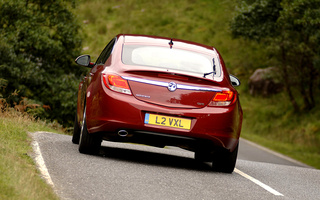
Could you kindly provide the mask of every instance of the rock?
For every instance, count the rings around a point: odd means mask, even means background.
[[[279,71],[276,68],[272,67],[268,67],[270,68],[258,69],[250,76],[248,84],[249,86],[249,90],[251,95],[257,95],[268,96],[281,92],[283,88],[283,85],[280,79]]]

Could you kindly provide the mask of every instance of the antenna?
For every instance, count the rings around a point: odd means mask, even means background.
[[[168,44],[170,45],[170,49],[172,49],[173,44],[172,37],[171,40]]]

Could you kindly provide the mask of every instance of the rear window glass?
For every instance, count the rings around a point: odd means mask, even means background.
[[[150,46],[134,45],[124,45],[123,50],[122,57],[122,61],[124,64],[131,65],[147,66],[152,67],[183,71],[202,74],[203,75],[211,72],[216,71],[216,75],[220,76],[220,67],[218,63],[218,58],[209,55],[175,48],[170,49],[169,47]],[[215,74],[210,74],[210,76]]]

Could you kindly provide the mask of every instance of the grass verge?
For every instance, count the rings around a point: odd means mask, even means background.
[[[314,167],[320,169],[320,152],[319,148],[320,144],[320,112],[318,112],[316,108],[307,113],[294,113],[293,109],[288,103],[284,94],[278,94],[268,98],[257,97],[253,97],[247,94],[241,96],[241,99],[244,112],[244,119],[242,133],[242,137],[276,151]]]
[[[14,112],[0,112],[0,167],[0,199],[10,199],[14,200],[27,199],[40,200],[46,199],[48,200],[59,199],[52,189],[41,177],[30,155],[32,153],[31,140],[28,136],[27,132],[33,132],[41,130],[45,131],[58,132],[53,129],[48,127],[46,123],[37,121],[26,115]]]

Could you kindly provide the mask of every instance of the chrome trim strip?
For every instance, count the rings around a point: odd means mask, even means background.
[[[165,87],[168,87],[168,83],[166,82],[157,81],[149,80],[145,79],[137,78],[122,76],[123,79],[137,82],[149,84],[154,85]]]
[[[137,82],[142,83],[144,83],[159,86],[164,87],[168,87],[169,82],[156,81],[152,80],[137,78],[132,77],[122,76],[123,79]],[[204,91],[216,92],[220,92],[223,90],[209,88],[203,87],[193,86],[181,84],[177,84],[177,89],[191,90]]]

